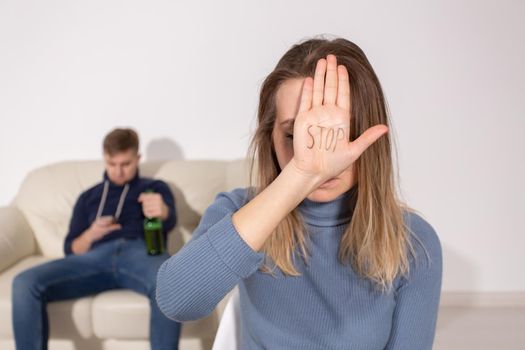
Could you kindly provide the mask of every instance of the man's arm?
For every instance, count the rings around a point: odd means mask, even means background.
[[[75,204],[72,217],[70,221],[68,233],[64,242],[64,251],[65,255],[69,255],[74,253],[72,247],[74,241],[81,236],[83,236],[83,233],[88,229],[90,225],[88,221],[88,213],[86,212],[84,203],[85,201],[85,192],[80,195]]]
[[[69,232],[64,243],[64,250],[66,255],[74,254],[76,255],[83,254],[90,250],[92,244],[114,230],[120,229],[121,225],[102,219],[96,219],[90,226],[88,219],[88,215],[84,205],[84,194],[82,194],[75,205],[72,218],[70,224]]]
[[[99,218],[87,229],[83,232],[80,236],[73,240],[71,247],[73,253],[77,255],[85,253],[90,250],[92,244],[111,232],[121,229],[121,225],[119,224],[113,223],[113,221],[107,221],[102,218]]]

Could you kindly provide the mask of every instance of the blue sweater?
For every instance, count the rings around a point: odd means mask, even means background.
[[[117,222],[122,225],[121,229],[113,231],[101,239],[95,242],[90,248],[93,249],[105,242],[120,238],[137,239],[144,239],[143,223],[144,217],[142,210],[142,205],[138,202],[138,198],[141,193],[150,189],[161,195],[169,210],[169,216],[163,223],[164,237],[166,240],[166,234],[176,225],[176,216],[174,199],[172,193],[167,184],[163,181],[140,177],[138,171],[129,183],[129,189],[125,197],[121,213]],[[74,239],[81,235],[87,229],[88,229],[95,219],[101,201],[105,180],[109,181],[108,192],[101,216],[110,215],[114,216],[117,210],[118,203],[125,185],[119,186],[110,182],[106,173],[104,173],[104,181],[94,186],[82,193],[75,204],[67,235],[64,244],[64,251],[66,255],[72,254],[71,246]]]
[[[162,265],[158,272],[157,301],[160,308],[170,318],[181,321],[194,320],[208,315],[228,292],[238,284],[240,292],[242,349],[302,349],[423,350],[432,348],[440,295],[442,268],[441,246],[435,231],[424,219],[413,213],[406,213],[406,220],[413,233],[413,239],[416,255],[410,259],[410,274],[406,278],[398,277],[395,281],[393,291],[382,293],[375,288],[372,282],[357,275],[350,266],[341,264],[337,259],[340,240],[355,207],[357,186],[330,202],[320,203],[306,199],[299,205],[309,236],[310,258],[307,265],[296,255],[295,263],[302,276],[296,277],[285,276],[277,269],[274,276],[259,271],[264,255],[252,250],[239,235],[232,223],[231,215],[248,201],[246,190],[238,189],[228,193],[220,193],[214,202],[206,211],[190,242]]]

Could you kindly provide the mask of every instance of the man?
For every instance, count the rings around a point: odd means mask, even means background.
[[[75,205],[64,247],[66,257],[31,268],[16,276],[13,282],[13,326],[17,350],[46,349],[49,331],[46,307],[47,302],[77,298],[112,289],[130,289],[149,297],[151,307],[150,330],[150,343],[153,350],[177,349],[181,325],[165,317],[159,309],[155,300],[156,277],[158,268],[168,257],[168,253],[152,256],[147,254],[144,239],[143,222],[145,217],[162,218],[164,238],[175,225],[176,217],[173,196],[168,186],[162,181],[139,177],[138,169],[140,155],[138,134],[130,129],[115,129],[105,137],[103,145],[105,167],[104,180],[81,194]]]

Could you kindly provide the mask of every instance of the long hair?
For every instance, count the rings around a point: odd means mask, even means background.
[[[409,268],[408,252],[414,252],[409,239],[409,229],[403,218],[403,212],[410,209],[398,199],[395,185],[390,133],[386,133],[370,146],[354,163],[358,193],[352,218],[341,239],[339,249],[339,261],[344,264],[350,264],[356,273],[372,281],[383,291],[389,290],[398,274],[407,275]],[[314,38],[295,45],[282,57],[275,68],[264,81],[261,88],[257,120],[257,128],[250,145],[252,196],[257,195],[276,179],[280,171],[272,140],[272,133],[276,119],[276,92],[285,80],[297,78],[313,77],[318,60],[332,54],[336,56],[338,64],[345,66],[349,74],[351,109],[350,141],[354,140],[367,129],[378,124],[390,125],[386,103],[379,80],[364,53],[356,44],[341,38],[331,40]],[[273,268],[278,267],[284,274],[294,276],[300,275],[293,263],[294,252],[298,252],[307,262],[308,258],[307,236],[302,218],[297,208],[284,218],[261,249],[272,262]],[[272,269],[267,260],[262,270],[269,273]]]

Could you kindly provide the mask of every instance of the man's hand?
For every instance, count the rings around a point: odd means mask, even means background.
[[[78,255],[88,252],[94,242],[99,240],[111,232],[121,229],[121,225],[114,223],[113,219],[108,217],[100,217],[92,223],[92,225],[78,237],[74,240],[73,240],[71,248],[74,254]]]
[[[142,205],[142,209],[145,216],[149,218],[159,218],[162,220],[166,220],[169,215],[169,208],[164,202],[161,195],[158,193],[143,193],[139,196],[138,200]]]
[[[121,225],[114,223],[113,217],[100,217],[92,223],[91,227],[86,231],[88,235],[92,242],[98,241],[111,232],[116,230],[121,229]]]

